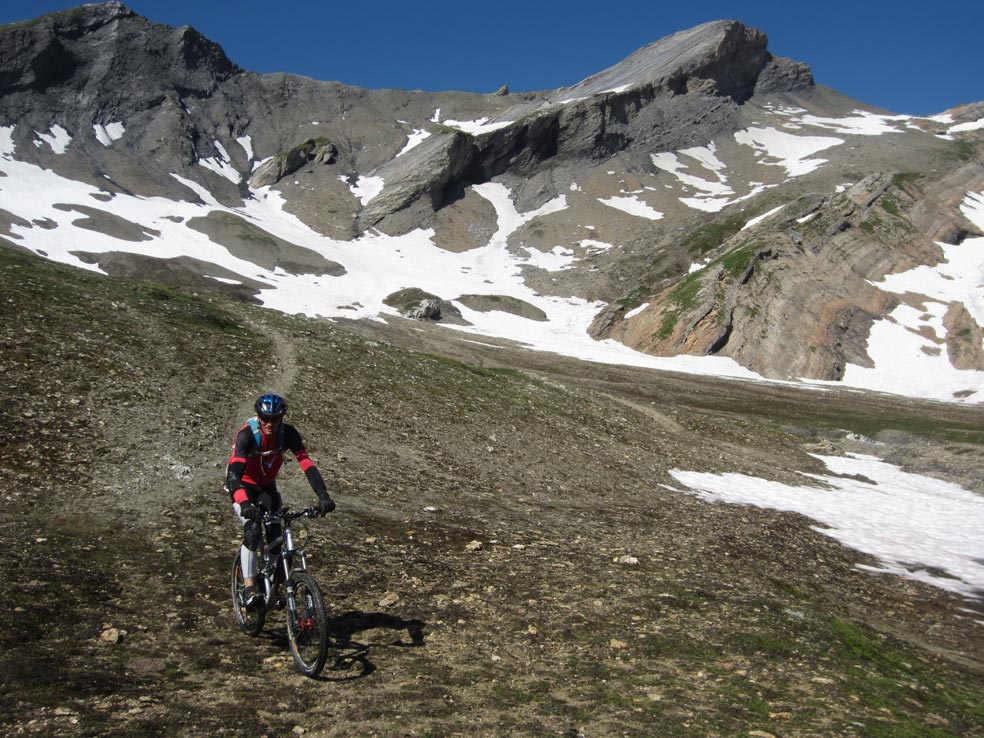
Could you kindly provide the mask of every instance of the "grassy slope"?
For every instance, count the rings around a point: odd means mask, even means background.
[[[826,428],[830,408],[785,395],[768,411],[755,398],[667,377],[660,404],[604,384],[605,393],[508,369],[487,369],[368,341],[322,322],[184,296],[163,288],[103,278],[0,249],[4,394],[0,530],[9,545],[0,627],[0,733],[15,735],[284,735],[300,725],[308,735],[614,735],[953,736],[984,735],[980,626],[957,619],[959,603],[930,588],[855,571],[858,555],[845,551],[797,517],[707,504],[663,488],[669,468],[732,469],[782,476],[810,466],[809,447],[780,427]],[[295,421],[340,500],[338,514],[312,524],[311,566],[330,597],[338,646],[321,682],[294,675],[277,617],[258,641],[238,634],[228,613],[226,571],[238,537],[220,487],[227,447],[255,392],[268,386],[287,392]],[[303,505],[311,495],[294,465],[284,473],[287,500]],[[970,424],[927,418],[929,436]],[[99,640],[109,625],[126,632],[117,644]],[[857,412],[874,424],[880,414],[864,405]],[[615,563],[624,553],[638,558],[638,566]]]

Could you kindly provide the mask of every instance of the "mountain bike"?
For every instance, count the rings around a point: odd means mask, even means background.
[[[298,512],[289,512],[287,508],[264,514],[262,522],[263,540],[258,556],[259,569],[255,579],[261,596],[259,601],[246,607],[244,595],[245,590],[240,553],[236,554],[232,568],[231,588],[233,609],[238,626],[246,635],[257,636],[262,631],[268,612],[286,609],[288,644],[296,666],[300,672],[310,677],[317,676],[325,665],[329,643],[326,611],[319,586],[307,570],[304,550],[296,548],[291,523],[303,517],[313,518],[319,516],[318,510],[312,507]],[[274,540],[269,540],[271,523],[280,522],[281,532]]]

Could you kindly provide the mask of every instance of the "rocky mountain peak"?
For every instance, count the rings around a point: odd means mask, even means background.
[[[790,76],[789,89],[812,86],[813,80],[807,65],[778,60],[769,53],[767,35],[762,31],[731,20],[720,20],[706,23],[656,41],[635,52],[619,63],[559,92],[562,97],[580,97],[647,85],[659,90],[683,93],[695,88],[743,101],[751,96],[762,73],[772,64],[781,61],[796,68],[799,73]]]
[[[145,109],[158,103],[164,91],[175,90],[180,94],[200,97],[210,95],[221,82],[242,71],[231,62],[220,47],[189,26],[176,28],[154,23],[138,15],[118,1],[85,5],[0,29],[0,86],[4,91],[4,102],[13,117],[28,116],[39,107],[37,95],[45,96],[44,107],[83,115],[97,120],[131,111]]]

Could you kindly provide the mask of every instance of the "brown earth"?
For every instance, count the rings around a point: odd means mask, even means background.
[[[339,326],[73,270],[0,248],[0,362],[4,379],[1,525],[7,553],[0,621],[0,734],[15,736],[983,736],[984,728],[984,616],[981,603],[895,577],[870,575],[855,568],[867,557],[840,546],[800,516],[708,503],[676,490],[670,469],[738,472],[802,483],[801,471],[822,471],[810,452],[863,451],[979,490],[984,474],[982,410],[852,393],[810,391],[787,385],[756,385],[604,366],[479,344],[426,324]],[[309,564],[327,596],[335,644],[321,678],[307,679],[294,672],[279,616],[254,640],[236,630],[228,601],[228,571],[240,537],[221,485],[228,447],[257,392],[280,390],[339,503],[336,514],[310,523]],[[295,464],[287,466],[282,487],[290,504],[314,500]]]

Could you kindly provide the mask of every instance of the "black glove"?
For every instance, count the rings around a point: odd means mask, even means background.
[[[240,504],[240,516],[247,520],[256,521],[262,517],[262,513],[260,509],[249,501],[245,501]]]
[[[319,498],[317,506],[319,512],[322,516],[326,515],[334,510],[336,506],[334,501],[329,496],[324,496]]]

